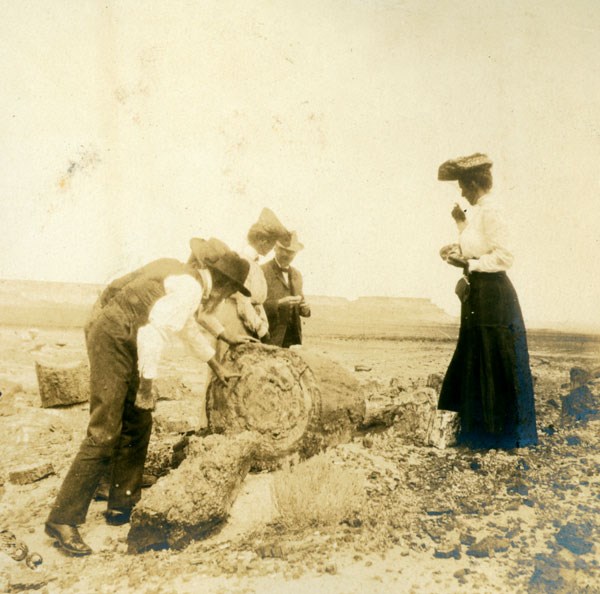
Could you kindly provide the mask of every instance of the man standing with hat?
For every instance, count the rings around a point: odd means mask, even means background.
[[[187,264],[171,259],[157,260],[115,281],[105,289],[86,329],[86,341],[90,365],[90,418],[86,435],[59,492],[45,525],[45,530],[67,554],[81,556],[91,554],[91,549],[81,538],[77,526],[84,523],[90,503],[100,479],[111,469],[111,484],[106,515],[107,523],[115,525],[127,522],[132,508],[140,497],[142,475],[151,431],[153,407],[152,380],[157,377],[157,371],[162,352],[168,338],[173,335],[180,336],[193,354],[208,364],[219,380],[226,383],[233,377],[216,359],[214,350],[200,330],[199,323],[216,337],[233,345],[252,340],[226,332],[213,314],[216,306],[236,291],[250,295],[244,285],[249,269],[249,264],[225,246],[208,257],[199,240],[191,240],[192,256]]]
[[[290,241],[284,244],[278,241],[275,245],[275,257],[262,266],[268,289],[268,294],[264,305],[269,323],[270,338],[268,343],[286,348],[302,343],[302,329],[300,317],[310,317],[311,311],[309,306],[304,299],[302,274],[297,269],[290,266],[296,255],[304,246],[298,241],[296,232],[291,232]]]

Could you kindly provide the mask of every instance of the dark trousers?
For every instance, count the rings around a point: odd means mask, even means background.
[[[137,354],[134,331],[124,316],[121,320],[101,315],[86,329],[86,340],[91,371],[90,417],[87,433],[64,481],[48,518],[49,522],[74,525],[83,523],[95,491],[102,476],[111,473],[111,484],[108,505],[109,509],[128,510],[140,499],[142,476],[152,425],[152,412],[138,409],[134,405],[138,385]]]

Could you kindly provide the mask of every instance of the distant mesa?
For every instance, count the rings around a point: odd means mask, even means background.
[[[305,324],[306,335],[330,335],[341,336],[360,335],[384,338],[388,337],[412,335],[419,337],[455,338],[458,320],[445,312],[426,298],[390,297],[360,297],[354,300],[337,297],[319,296],[307,296],[314,314]]]
[[[353,335],[386,336],[406,333],[408,327],[457,326],[457,320],[447,314],[428,299],[420,298],[363,297],[353,300],[332,296],[307,296],[314,314],[305,324],[306,335],[335,335],[340,336]],[[79,327],[83,326],[97,297],[103,289],[103,285],[21,280],[0,280],[0,324],[16,326],[57,327]],[[436,330],[435,335],[444,336],[444,332]],[[451,330],[447,336],[455,334]]]
[[[103,285],[20,280],[0,280],[0,324],[16,326],[59,327],[80,327],[84,325],[92,306],[103,287]]]

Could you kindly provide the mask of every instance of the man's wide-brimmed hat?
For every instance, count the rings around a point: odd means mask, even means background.
[[[206,264],[209,270],[216,270],[232,281],[236,287],[237,291],[248,297],[252,296],[250,292],[244,285],[250,268],[249,262],[242,258],[235,252],[230,251],[223,254],[216,260]]]
[[[451,181],[460,179],[465,173],[480,169],[484,170],[491,168],[493,163],[486,154],[476,153],[475,154],[445,161],[438,169],[438,180],[445,181]]]
[[[297,234],[294,230],[289,235],[289,239],[286,241],[277,241],[276,244],[279,248],[289,251],[293,252],[297,252],[303,249],[304,245],[298,241]]]
[[[252,225],[252,229],[280,240],[286,241],[289,237],[289,232],[279,220],[273,211],[265,207],[261,212],[257,222]]]

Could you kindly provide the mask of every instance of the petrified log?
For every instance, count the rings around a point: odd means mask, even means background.
[[[187,454],[187,448],[189,444],[189,437],[181,433],[164,433],[153,431],[150,440],[144,468],[144,473],[155,478],[160,478],[179,466]]]
[[[321,408],[321,415],[317,425],[323,446],[331,446],[350,441],[357,428],[362,422],[365,416],[366,410],[365,398],[361,385],[353,375],[337,363],[319,354],[303,348],[298,354],[308,365],[315,377],[320,394]]]
[[[287,455],[298,452],[301,457],[308,457],[326,446],[347,441],[364,416],[364,402],[359,383],[339,365],[319,355],[257,344],[250,344],[231,349],[226,354],[224,364],[233,372],[240,374],[240,378],[225,386],[213,379],[209,385],[207,393],[207,414],[209,429],[216,433],[234,434],[244,431],[255,431],[263,437],[253,467],[258,468],[268,467]]]
[[[431,424],[436,416],[437,395],[435,389],[431,387],[418,388],[412,391],[399,391],[392,380],[388,388],[381,385],[373,385],[365,386],[365,390],[369,392],[366,403],[366,412],[361,429],[377,428],[394,426],[395,432],[400,436],[418,445],[436,445],[430,442],[428,434],[433,428]],[[435,433],[433,440],[439,439]]]
[[[402,404],[395,401],[390,398],[373,398],[366,401],[366,410],[361,429],[365,429],[377,427],[390,427],[394,422],[395,417],[399,414]]]
[[[427,434],[432,416],[436,416],[437,402],[437,395],[434,388],[421,388],[409,393],[403,393],[399,399],[401,406],[394,420],[394,427],[397,433],[407,440],[417,444],[422,445],[427,443]]]
[[[441,449],[455,445],[457,441],[457,436],[460,426],[459,414],[457,412],[442,410],[437,410],[431,417],[429,426],[427,431],[426,444]]]
[[[38,464],[20,467],[9,471],[9,481],[14,484],[23,485],[32,483],[51,475],[55,474],[54,468],[51,463],[42,463]]]
[[[204,438],[191,437],[188,447],[188,455],[178,468],[162,478],[143,495],[142,499],[133,510],[128,537],[128,551],[132,553],[169,548],[182,549],[193,540],[204,538],[219,527],[228,515],[231,506],[250,467],[260,436],[249,432],[234,436],[210,435]]]
[[[51,362],[51,363],[36,361],[36,371],[42,408],[61,406],[66,406],[88,401],[90,394],[90,374],[88,364],[80,361],[67,363]]]

